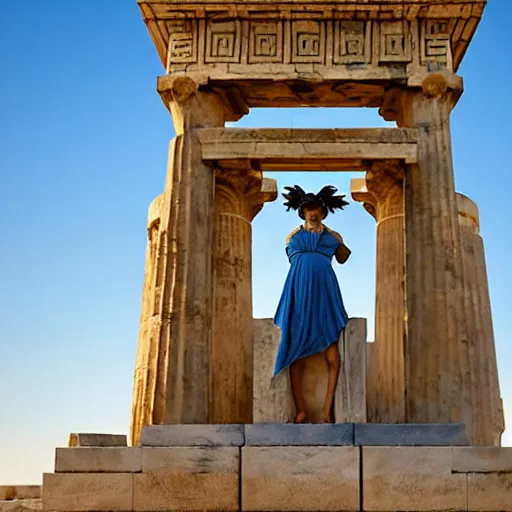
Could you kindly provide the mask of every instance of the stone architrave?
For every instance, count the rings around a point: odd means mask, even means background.
[[[468,321],[469,345],[469,360],[471,381],[469,389],[473,414],[473,428],[472,439],[474,445],[500,446],[501,436],[504,430],[504,421],[502,403],[500,394],[490,301],[483,242],[479,232],[479,217],[477,205],[467,197],[456,193],[458,212],[459,229],[461,235],[466,315]]]
[[[376,291],[375,314],[375,340],[372,353],[372,370],[377,375],[368,375],[367,403],[368,407],[368,421],[375,423],[405,423],[405,377],[404,358],[405,312],[404,212],[403,203],[404,170],[400,162],[376,162],[368,171],[365,178],[351,180],[351,195],[354,200],[362,202],[365,208],[377,221],[376,242]]]
[[[150,209],[148,230],[149,234],[143,290],[142,310],[135,372],[131,432],[131,444],[138,444],[142,427],[149,424],[194,423],[207,423],[211,421],[211,344],[213,313],[213,287],[214,169],[203,162],[195,129],[207,127],[222,127],[227,117],[225,104],[219,96],[211,92],[197,90],[197,84],[185,76],[159,82],[159,91],[172,116],[176,137],[171,141],[164,193],[153,202]]]
[[[216,170],[215,189],[215,215],[213,260],[214,276],[214,315],[211,348],[212,398],[211,423],[253,423],[253,329],[252,306],[252,230],[251,221],[263,206],[264,202],[276,200],[277,194],[277,184],[275,180],[263,179],[261,171],[252,167],[249,161],[236,168],[222,168]]]
[[[464,299],[461,245],[457,216],[450,131],[450,112],[462,89],[462,80],[454,74],[446,73],[429,73],[408,82],[410,86],[399,93],[400,103],[397,119],[399,126],[414,127],[418,129],[418,164],[408,165],[405,182],[406,265],[407,314],[408,330],[405,357],[406,389],[406,422],[419,423],[464,422],[471,433],[472,414],[468,394],[464,392],[469,384],[468,345],[467,325],[464,313]]]

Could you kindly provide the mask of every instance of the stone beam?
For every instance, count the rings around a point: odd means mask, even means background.
[[[372,161],[402,161],[408,164],[417,163],[416,129],[381,128],[371,129],[266,129],[206,128],[197,130],[201,148],[203,162],[214,161],[222,167],[227,166],[227,162],[246,160],[257,161],[262,170],[283,171],[322,171],[365,170]]]

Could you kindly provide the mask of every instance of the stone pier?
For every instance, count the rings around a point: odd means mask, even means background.
[[[405,377],[404,340],[406,335],[405,314],[405,282],[404,242],[405,228],[404,223],[403,194],[404,172],[400,162],[374,163],[364,178],[352,180],[351,187],[352,198],[363,203],[365,208],[377,221],[376,242],[376,288],[375,311],[375,338],[372,356],[372,371],[378,374],[369,376],[368,403],[368,421],[376,423],[405,423]]]
[[[406,277],[408,331],[405,350],[406,422],[464,422],[471,432],[472,411],[466,390],[469,380],[467,321],[464,314],[464,298],[461,244],[458,226],[450,132],[450,113],[462,91],[462,80],[451,72],[444,70],[439,72],[421,73],[409,79],[408,88],[389,91],[380,111],[386,120],[396,120],[399,126],[416,128],[418,132],[418,163],[407,166],[405,183]]]
[[[150,209],[148,243],[141,320],[135,371],[131,432],[131,444],[138,444],[142,427],[149,424],[196,423],[208,423],[212,420],[211,351],[214,299],[213,294],[213,258],[215,195],[213,165],[203,162],[196,128],[222,127],[226,120],[235,120],[239,117],[230,112],[221,96],[209,91],[200,91],[196,83],[187,77],[163,77],[158,84],[158,89],[164,103],[171,113],[176,134],[170,145],[167,175],[163,194],[154,201]]]
[[[262,178],[262,171],[254,169],[248,161],[238,168],[216,169],[215,195],[214,266],[214,314],[211,355],[212,388],[212,423],[253,423],[253,331],[252,308],[252,230],[251,221],[260,210],[265,202],[275,200],[277,196],[277,184],[274,180]]]
[[[458,219],[461,238],[464,276],[464,294],[469,336],[470,385],[468,389],[473,411],[473,430],[471,434],[474,445],[500,446],[501,436],[504,430],[504,417],[499,385],[489,291],[483,243],[480,233],[479,215],[477,205],[467,197],[461,194],[457,194]]]

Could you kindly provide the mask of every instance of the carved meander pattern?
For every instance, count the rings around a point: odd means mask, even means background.
[[[413,49],[419,47],[418,60],[422,65],[433,61],[444,67],[451,66],[450,36],[456,20],[447,19],[437,20],[427,19],[414,23],[407,20],[389,21],[358,21],[314,19],[269,20],[261,19],[224,19],[176,19],[165,22],[169,36],[168,55],[168,68],[176,64],[195,64],[204,65],[221,63],[244,64],[257,64],[264,63],[336,65],[366,64],[372,62],[376,64],[410,64],[413,60]]]

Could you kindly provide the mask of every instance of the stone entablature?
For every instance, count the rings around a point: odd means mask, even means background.
[[[212,78],[225,78],[260,76],[266,68],[273,73],[289,75],[313,65],[311,71],[331,70],[333,76],[342,77],[347,74],[347,69],[364,68],[366,79],[372,79],[367,68],[375,68],[374,73],[398,77],[406,72],[406,67],[418,68],[433,62],[452,71],[457,69],[482,14],[486,1],[456,1],[439,3],[430,0],[349,2],[345,1],[288,2],[253,0],[249,2],[236,2],[216,1],[204,2],[169,0],[138,0],[145,21],[168,73],[207,74]]]

